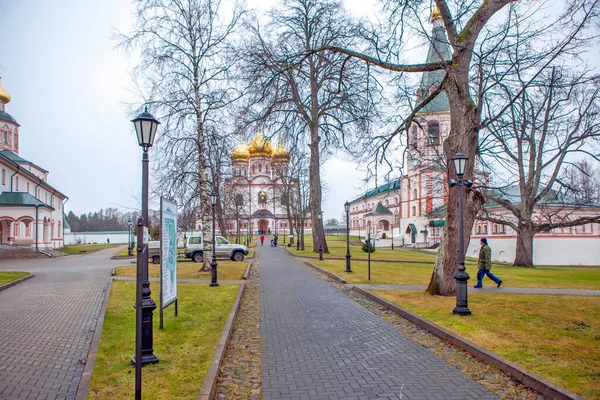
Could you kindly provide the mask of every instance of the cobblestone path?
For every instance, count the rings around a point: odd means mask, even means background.
[[[116,249],[109,249],[88,255],[63,257],[53,259],[1,261],[0,270],[17,270],[35,272],[33,278],[0,293],[0,399],[6,400],[19,399],[74,399],[85,365],[89,349],[110,277],[110,269],[119,264],[108,259],[115,253]]]
[[[297,263],[280,249],[263,246],[260,254],[261,322],[263,400],[317,399],[493,399],[497,396],[385,322]]]

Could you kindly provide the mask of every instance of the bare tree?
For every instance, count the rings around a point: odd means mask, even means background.
[[[600,204],[600,166],[593,167],[591,162],[584,158],[577,161],[570,163],[563,171],[560,179],[556,179],[568,192],[573,194],[578,202],[585,204]]]
[[[443,91],[447,94],[452,122],[448,137],[443,141],[444,165],[450,165],[455,154],[462,151],[468,158],[464,176],[474,177],[480,129],[490,122],[482,120],[483,98],[491,88],[486,78],[494,65],[498,76],[517,67],[506,56],[506,50],[518,42],[527,42],[530,47],[538,47],[538,51],[522,62],[521,67],[541,70],[561,55],[573,52],[586,38],[582,30],[597,13],[598,0],[575,0],[567,2],[564,13],[554,20],[540,12],[536,14],[543,6],[539,4],[521,4],[513,0],[501,0],[478,2],[435,0],[437,29],[443,29],[445,37],[452,50],[451,59],[425,64],[409,64],[404,62],[402,50],[406,47],[408,38],[420,37],[431,43],[441,39],[430,34],[423,17],[430,15],[431,1],[401,1],[383,0],[384,9],[390,17],[381,30],[364,33],[370,48],[361,52],[335,45],[323,46],[321,50],[348,55],[385,70],[394,72],[401,77],[411,73],[441,70],[445,73],[413,104],[408,104],[410,109],[395,130],[380,137],[383,152],[397,135],[407,134],[419,113]],[[458,196],[455,187],[449,189],[446,223],[434,269],[427,291],[432,294],[451,295],[455,294],[455,281],[453,277],[458,260]],[[466,190],[464,227],[466,249],[475,218],[485,199],[478,190]],[[502,100],[507,108],[515,98],[507,98]],[[403,93],[411,93],[411,88],[405,86]],[[384,38],[384,31],[389,34],[388,39]],[[532,80],[538,74],[531,72]],[[514,17],[525,13],[521,19]]]
[[[543,73],[533,82],[526,80],[518,73],[512,79],[498,82],[496,95],[488,94],[485,104],[489,110],[495,107],[497,97],[516,98],[508,110],[494,119],[482,136],[480,151],[483,159],[491,164],[498,189],[485,191],[486,199],[494,202],[510,213],[512,218],[507,219],[487,209],[483,209],[482,219],[510,226],[517,234],[516,256],[513,265],[533,267],[533,239],[535,234],[557,228],[577,226],[600,221],[600,215],[585,215],[585,210],[570,192],[570,186],[561,191],[560,173],[570,158],[577,154],[586,155],[591,159],[598,161],[600,156],[600,88],[597,77],[589,77],[584,74],[571,75],[553,66]],[[542,215],[542,222],[535,222],[534,215]]]
[[[243,13],[241,5],[235,0],[231,10],[227,10],[228,19],[224,19],[220,0],[139,0],[132,33],[118,35],[121,46],[128,50],[138,49],[141,57],[134,74],[140,81],[139,85],[150,90],[147,102],[154,110],[158,109],[161,114],[161,134],[157,138],[160,155],[158,172],[161,178],[161,191],[175,194],[186,199],[186,203],[197,199],[199,220],[203,231],[205,251],[208,255],[211,244],[209,238],[211,209],[209,179],[206,156],[207,147],[206,140],[212,132],[206,128],[218,123],[221,111],[239,96],[227,81],[229,72],[235,60],[231,55],[229,41],[238,24]],[[210,268],[205,256],[204,269]]]
[[[378,87],[369,77],[365,65],[340,54],[313,53],[313,50],[326,46],[349,44],[353,37],[353,23],[347,15],[339,1],[292,0],[283,2],[269,13],[269,33],[262,32],[258,22],[249,28],[252,35],[251,42],[245,45],[246,49],[244,69],[252,91],[252,109],[259,111],[255,118],[272,128],[273,132],[285,135],[287,141],[298,147],[308,145],[310,149],[309,173],[310,181],[310,205],[314,252],[322,244],[323,251],[328,252],[323,229],[323,222],[315,217],[321,213],[322,191],[320,167],[324,157],[335,148],[352,148],[357,136],[350,135],[357,130],[364,134],[368,131],[370,119],[374,116],[373,100],[377,95]]]

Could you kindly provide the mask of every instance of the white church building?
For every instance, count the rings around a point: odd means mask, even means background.
[[[48,176],[49,172],[34,163],[23,158],[19,154],[19,124],[6,110],[6,106],[10,101],[11,97],[4,90],[0,83],[0,245],[25,246],[42,251],[48,249],[63,247],[64,202],[68,197],[48,183]]]
[[[451,121],[450,109],[446,93],[442,92],[418,113],[409,132],[406,166],[406,175],[370,190],[351,201],[350,222],[351,234],[366,237],[368,233],[378,238],[394,238],[395,245],[400,246],[436,248],[444,228],[448,191],[446,171],[438,164],[443,157],[442,144],[449,134]],[[534,236],[534,263],[538,265],[600,265],[600,223],[591,223],[583,226],[551,230]],[[516,254],[516,232],[506,225],[477,220],[471,233],[471,241],[467,251],[468,256],[478,256],[480,238],[487,237],[491,247],[493,260],[512,262]],[[433,34],[426,62],[431,63],[451,58],[450,50],[440,15],[432,12]],[[420,88],[417,92],[417,101],[435,89],[443,79],[443,71],[423,72]],[[556,203],[558,218],[575,219],[582,215],[600,215],[600,207],[596,206],[561,209]],[[502,220],[502,209],[493,205],[485,206]],[[487,183],[487,174],[478,172],[475,180]],[[537,208],[534,219],[543,220],[545,215]],[[547,209],[554,206],[550,202],[543,205]],[[510,218],[508,212],[504,211],[506,218]]]

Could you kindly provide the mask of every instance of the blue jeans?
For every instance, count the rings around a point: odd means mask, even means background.
[[[482,285],[482,280],[484,276],[485,275],[486,275],[497,284],[498,284],[502,281],[494,275],[492,274],[490,270],[479,269],[477,275],[477,286],[481,287]]]

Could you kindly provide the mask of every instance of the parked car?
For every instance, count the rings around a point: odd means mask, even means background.
[[[149,242],[148,243],[148,258],[151,259],[153,264],[160,264],[160,241],[151,241]]]
[[[215,236],[215,255],[218,257],[224,257],[229,258],[234,261],[243,261],[245,256],[249,253],[248,249],[246,246],[239,244],[231,244],[228,240],[221,236]],[[202,236],[189,236],[185,250],[185,257],[190,258],[197,263],[201,263],[204,259],[203,250],[204,248]]]

